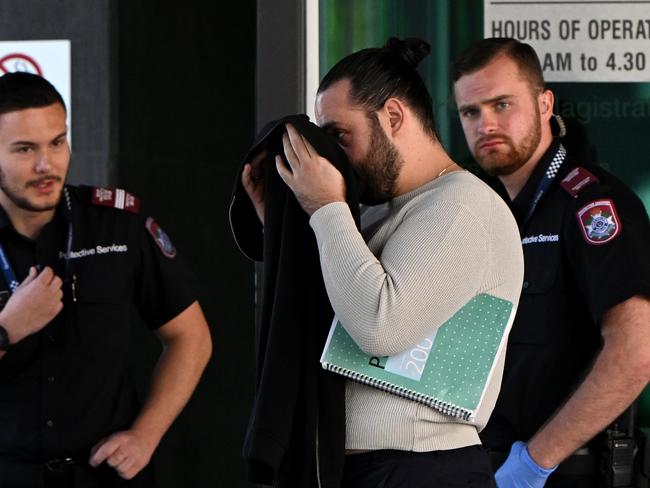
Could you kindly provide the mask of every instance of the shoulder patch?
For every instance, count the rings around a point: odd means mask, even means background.
[[[129,211],[133,213],[138,213],[140,209],[140,202],[138,197],[119,188],[93,187],[91,200],[94,205],[105,206]]]
[[[591,185],[599,182],[598,178],[590,172],[583,168],[578,166],[569,172],[560,182],[561,187],[574,198],[578,196],[582,190]]]
[[[152,217],[148,217],[145,223],[146,228],[164,255],[172,260],[176,255],[176,249],[169,237],[155,221]]]
[[[600,245],[611,241],[620,234],[622,227],[613,201],[609,199],[595,200],[585,205],[576,213],[583,236],[586,242],[593,245]]]

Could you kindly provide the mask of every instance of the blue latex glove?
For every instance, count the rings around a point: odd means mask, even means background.
[[[558,466],[548,469],[540,467],[530,456],[526,445],[523,441],[518,441],[513,444],[508,457],[504,463],[497,471],[495,475],[496,481],[498,488],[543,488],[548,477]]]

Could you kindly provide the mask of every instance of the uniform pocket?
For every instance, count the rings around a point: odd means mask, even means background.
[[[70,285],[75,287],[74,292],[79,303],[123,303],[132,301],[133,293],[133,284],[132,269],[126,256],[111,255],[89,258],[82,262],[75,263]]]
[[[523,294],[537,294],[549,292],[557,282],[558,275],[561,258],[561,248],[559,242],[554,242],[550,243],[536,243],[524,245],[524,263],[525,261],[524,273]]]
[[[549,327],[549,320],[552,320],[553,296],[559,283],[561,259],[561,249],[558,243],[536,243],[524,245],[525,266],[522,293],[518,307],[515,323],[511,331],[509,339],[510,343],[533,345],[543,345],[548,344],[553,327]]]

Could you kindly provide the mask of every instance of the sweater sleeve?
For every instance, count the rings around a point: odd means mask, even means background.
[[[339,320],[362,350],[369,354],[381,356],[398,354],[412,347],[435,330],[477,293],[488,265],[488,248],[485,238],[487,234],[481,223],[469,210],[455,202],[437,201],[409,209],[392,231],[378,257],[373,254],[357,229],[349,209],[345,203],[333,203],[323,207],[313,214],[310,222],[317,239],[324,282],[333,308]]]

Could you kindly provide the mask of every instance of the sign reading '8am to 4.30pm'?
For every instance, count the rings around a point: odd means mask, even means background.
[[[634,1],[612,0],[608,1],[524,0],[517,1],[495,0],[484,0],[484,37],[513,37],[531,45],[539,55],[546,81],[560,82],[650,82],[650,1]]]

